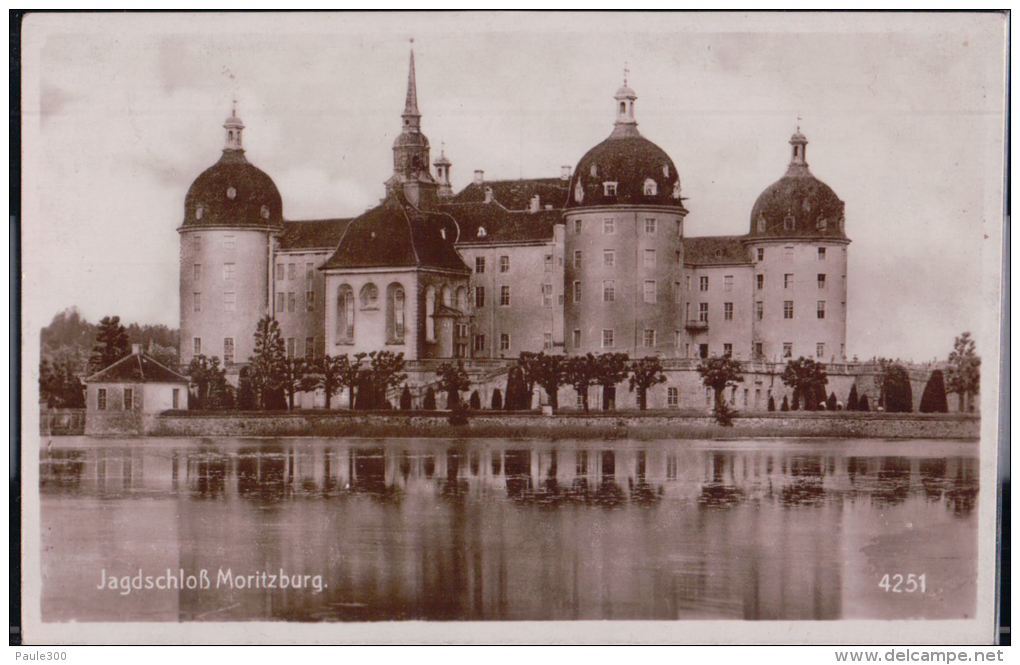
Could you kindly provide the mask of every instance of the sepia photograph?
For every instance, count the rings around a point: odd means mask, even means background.
[[[20,170],[21,318],[22,636],[25,644],[399,643],[995,644],[1000,353],[1006,158],[1007,13],[675,12],[474,12],[28,13],[21,24]]]

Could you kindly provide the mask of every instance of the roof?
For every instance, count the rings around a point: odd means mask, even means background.
[[[399,195],[390,195],[379,205],[348,222],[335,251],[323,265],[323,269],[385,268],[407,267],[432,268],[462,272],[470,272],[454,247],[458,232],[457,223],[450,215],[439,212],[427,212],[416,209]]]
[[[494,200],[511,210],[524,210],[528,208],[532,198],[536,194],[540,195],[539,204],[542,208],[550,204],[556,208],[561,208],[565,205],[569,181],[559,178],[535,178],[531,179],[484,181],[480,184],[471,183],[449,200],[453,203],[483,203],[485,199],[485,189],[491,189]]]
[[[183,227],[229,226],[262,228],[279,226],[282,222],[282,198],[275,184],[269,176],[246,160],[243,149],[226,149],[218,161],[199,175],[191,185],[186,195]]]
[[[291,250],[318,249],[335,249],[351,221],[351,218],[337,218],[333,219],[290,221],[284,222],[284,231],[280,238],[280,249],[284,251]]]
[[[810,237],[846,239],[844,228],[844,204],[830,187],[813,176],[805,165],[796,169],[792,166],[785,176],[765,189],[755,202],[751,212],[749,237]]]
[[[512,242],[550,241],[553,237],[554,226],[562,220],[562,209],[542,210],[534,212],[509,210],[497,203],[444,204],[440,209],[454,217],[460,229],[458,244],[484,243],[493,244]]]
[[[684,261],[686,265],[698,266],[745,264],[751,264],[750,258],[742,242],[747,236],[726,235],[728,236],[685,237],[683,242],[684,248]]]
[[[650,205],[669,206],[684,210],[680,190],[680,182],[676,167],[668,154],[657,145],[640,135],[634,126],[618,124],[610,136],[587,152],[578,163],[570,182],[570,194],[566,203],[567,207],[611,205]],[[645,194],[645,184],[648,180],[654,182],[654,193]],[[615,184],[615,192],[607,192],[606,182]]]
[[[125,357],[86,378],[87,383],[96,383],[189,383],[189,378],[166,367],[144,353],[137,353]]]

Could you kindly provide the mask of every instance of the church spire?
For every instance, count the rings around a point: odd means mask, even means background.
[[[421,115],[418,108],[416,87],[415,64],[414,60],[413,37],[410,41],[411,44],[407,88],[404,113],[402,114],[404,131],[414,131],[420,129],[420,119]]]

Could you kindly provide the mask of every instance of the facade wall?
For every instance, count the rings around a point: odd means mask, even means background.
[[[383,349],[404,354],[407,359],[419,358],[419,339],[415,332],[421,319],[420,287],[418,273],[414,270],[350,272],[330,272],[324,278],[324,353],[331,355],[366,353]],[[387,296],[390,285],[401,285],[405,295],[405,328],[402,342],[387,333]],[[346,338],[339,329],[340,317],[339,307],[341,288],[349,287],[355,299],[354,309],[354,338]],[[361,294],[370,284],[377,289],[377,300],[373,303],[362,300]]]
[[[325,341],[324,337],[326,300],[325,295],[325,275],[318,268],[328,257],[332,250],[282,252],[275,253],[273,280],[272,307],[289,353],[292,349],[295,356],[321,358],[325,352]],[[311,352],[306,345],[310,337],[313,342]]]
[[[680,329],[681,296],[677,291],[683,279],[682,216],[673,211],[660,208],[606,207],[573,211],[565,216],[564,245],[565,280],[564,331],[567,353],[627,352],[632,356],[658,355],[665,357],[676,357],[675,331]],[[654,297],[646,297],[645,282],[654,283]],[[608,302],[605,292],[608,283],[612,283],[614,295]],[[647,220],[654,220],[654,233],[646,232]],[[654,250],[654,263],[646,260],[648,250]],[[654,331],[654,342],[648,340],[645,331]],[[612,331],[611,344],[605,337],[604,331]],[[607,261],[607,252],[612,252],[612,262]],[[611,219],[611,232],[606,228]]]
[[[847,283],[847,244],[837,241],[794,241],[772,240],[749,243],[748,248],[752,255],[754,276],[752,282],[753,300],[763,302],[763,320],[753,319],[752,343],[761,343],[763,358],[772,361],[783,361],[785,344],[791,345],[790,358],[803,356],[826,362],[840,362],[845,359]],[[786,302],[793,302],[793,319],[785,318],[784,309]],[[818,302],[825,302],[825,319],[819,319],[817,314]],[[763,290],[757,288],[758,274],[764,278]],[[825,275],[825,287],[819,287],[818,275]],[[825,248],[825,259],[819,259],[819,248]],[[762,261],[757,260],[759,248],[764,252]]]
[[[267,313],[268,245],[268,232],[264,230],[185,228],[180,233],[180,301],[181,306],[180,359],[182,367],[186,367],[196,354],[196,339],[200,340],[200,353],[208,357],[217,356],[224,362],[225,339],[233,339],[235,363],[246,362],[253,352],[253,337],[258,320]]]
[[[725,355],[728,344],[734,358],[740,360],[752,360],[752,319],[755,313],[752,292],[754,278],[751,268],[745,265],[715,265],[690,268],[684,276],[684,310],[682,318],[684,322],[686,336],[677,354],[684,358],[695,358]],[[701,316],[702,304],[707,305],[707,327],[702,326]]]

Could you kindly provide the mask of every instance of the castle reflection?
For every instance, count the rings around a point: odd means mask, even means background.
[[[903,605],[903,616],[953,617],[973,607],[971,578],[977,574],[968,543],[976,537],[977,460],[968,444],[835,442],[811,444],[771,443],[452,440],[225,440],[106,442],[84,439],[40,453],[44,535],[44,614],[56,620],[129,620],[125,602],[78,581],[68,572],[85,560],[109,568],[113,559],[130,568],[278,570],[322,575],[328,587],[320,594],[291,590],[180,591],[173,598],[149,596],[146,607],[181,620],[273,618],[292,620],[689,618],[830,619],[867,614],[871,589],[856,580],[859,571],[896,562],[900,545],[884,550],[873,543],[901,539],[904,524],[926,525],[962,542],[957,556],[934,555],[928,567],[963,585],[965,597],[946,598],[944,603]],[[132,613],[145,600],[131,599]]]

